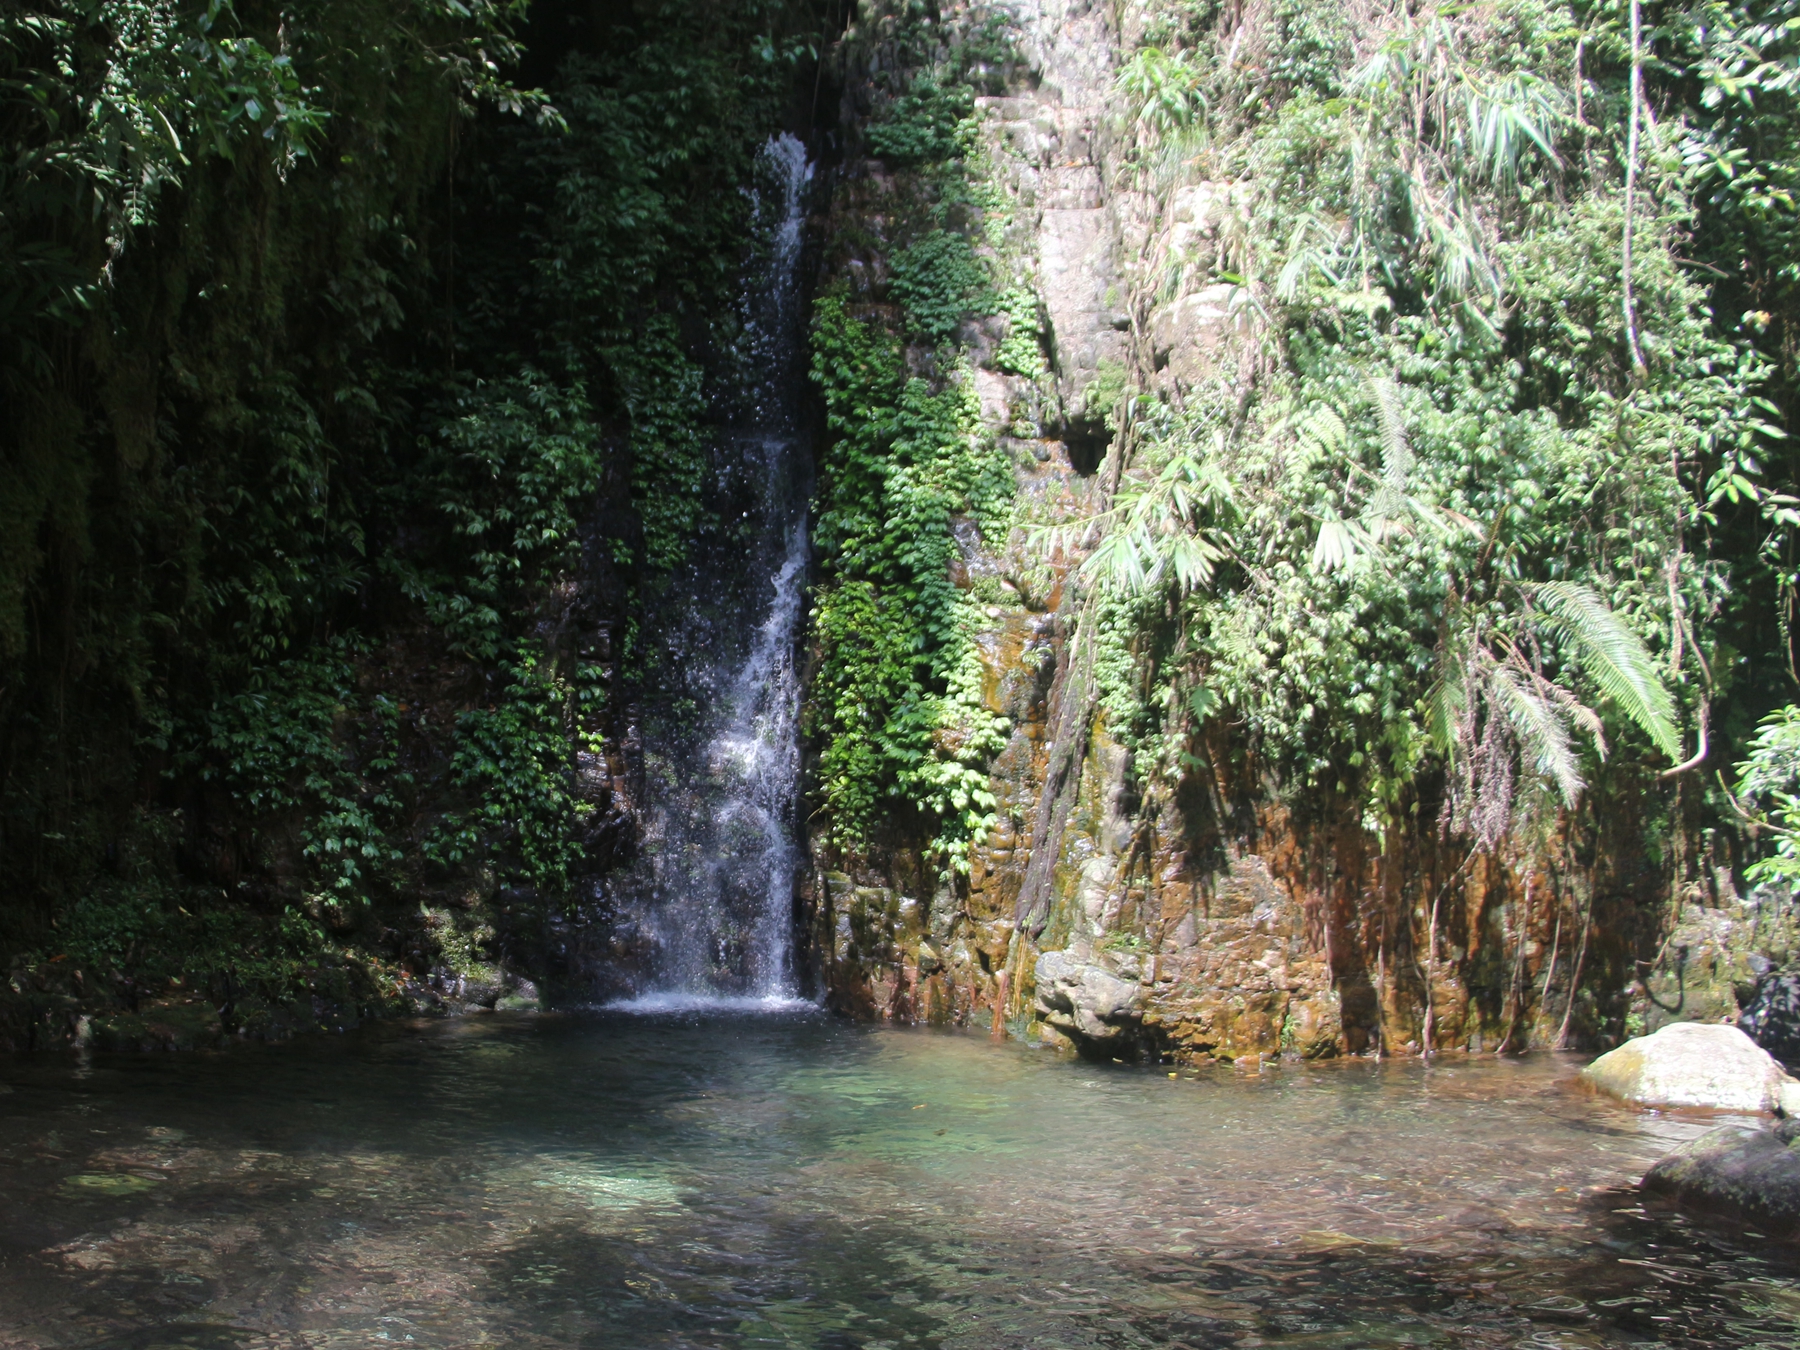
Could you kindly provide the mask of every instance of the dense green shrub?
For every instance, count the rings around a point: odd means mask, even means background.
[[[943,343],[952,338],[965,317],[992,305],[987,273],[964,234],[940,228],[928,233],[892,256],[891,294],[902,307],[910,332],[930,342]]]
[[[966,843],[986,828],[993,804],[984,765],[1004,744],[1004,723],[983,709],[968,598],[953,583],[949,569],[959,550],[950,526],[957,515],[973,515],[989,539],[1006,527],[1013,482],[1010,464],[979,426],[979,412],[967,374],[934,393],[923,379],[905,377],[897,341],[873,323],[855,318],[843,293],[823,295],[814,309],[812,374],[824,398],[832,441],[822,467],[816,537],[828,580],[820,588],[812,618],[822,653],[810,705],[810,731],[821,740],[820,791],[838,842],[853,845],[876,824],[883,804],[904,803],[938,823],[933,847],[947,865],[966,865]]]
[[[958,157],[966,149],[961,127],[972,111],[973,91],[960,82],[943,83],[926,76],[889,104],[883,115],[867,127],[865,135],[870,151],[897,166],[914,166]]]

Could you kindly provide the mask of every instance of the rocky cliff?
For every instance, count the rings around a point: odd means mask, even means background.
[[[978,208],[965,228],[993,267],[1030,288],[960,330],[984,434],[1007,453],[1016,483],[1014,527],[1001,541],[964,522],[952,575],[975,606],[983,707],[1005,724],[1005,747],[987,763],[994,806],[962,876],[937,867],[903,826],[859,850],[818,835],[808,908],[820,974],[833,1006],[856,1015],[976,1024],[1102,1056],[1227,1060],[1587,1043],[1682,1016],[1735,1017],[1769,966],[1766,927],[1791,928],[1791,901],[1769,891],[1741,901],[1726,865],[1680,840],[1653,853],[1644,842],[1652,784],[1627,777],[1607,785],[1596,806],[1513,848],[1479,852],[1441,828],[1431,802],[1407,824],[1370,828],[1358,805],[1285,787],[1239,728],[1217,718],[1195,733],[1173,776],[1143,762],[1119,733],[1097,685],[1094,602],[1076,571],[1135,466],[1137,392],[1176,407],[1202,382],[1232,381],[1242,410],[1265,357],[1257,289],[1226,273],[1220,234],[1241,226],[1242,181],[1153,181],[1141,172],[1141,132],[1117,91],[1120,54],[1140,44],[1145,5],[1028,0],[1009,11],[1010,64],[978,94],[965,125]],[[893,72],[908,59],[891,14],[865,4],[838,50],[846,150],[825,221],[825,284],[842,283],[869,312],[894,309],[888,258],[911,179],[862,134],[890,108]],[[1255,62],[1275,20],[1246,9],[1231,42],[1231,60]],[[945,6],[942,32],[968,31],[978,10]],[[931,345],[914,340],[906,355],[912,370],[932,369]],[[1019,361],[1019,336],[1035,334],[1041,364]],[[1693,811],[1675,786],[1673,818]]]

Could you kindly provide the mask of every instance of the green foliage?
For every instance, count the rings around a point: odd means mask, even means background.
[[[570,872],[581,860],[580,826],[594,808],[576,794],[575,767],[578,751],[600,753],[600,737],[581,731],[603,697],[597,670],[578,667],[570,677],[561,677],[526,644],[520,643],[503,669],[504,688],[490,706],[468,710],[459,717],[451,769],[454,784],[477,791],[480,800],[472,810],[451,816],[427,847],[428,855],[445,864],[458,864],[498,845],[511,878],[529,883],[548,899],[567,897]]]
[[[644,562],[652,569],[667,570],[679,563],[705,518],[704,482],[710,459],[703,425],[707,409],[701,369],[682,349],[672,321],[658,315],[633,346],[609,349],[606,354],[631,417],[632,490],[642,524]]]
[[[951,528],[956,516],[972,515],[989,537],[1006,526],[1013,483],[1010,464],[979,428],[979,408],[966,375],[936,393],[921,379],[905,377],[896,341],[872,323],[854,317],[843,293],[823,295],[814,309],[812,374],[824,397],[832,442],[822,464],[816,538],[827,580],[817,595],[813,621],[822,649],[810,712],[812,734],[821,738],[820,788],[837,840],[850,845],[867,835],[887,801],[904,801],[938,823],[934,846],[947,865],[967,868],[966,845],[986,828],[994,802],[987,784],[986,763],[1004,744],[1005,723],[983,708],[971,605],[951,580],[950,569],[959,549]]]
[[[1274,9],[1278,37],[1274,47],[1271,74],[1291,88],[1307,88],[1331,96],[1340,91],[1344,70],[1350,58],[1355,35],[1353,13],[1342,5],[1316,3],[1311,0],[1279,0]]]
[[[965,235],[939,227],[893,255],[890,291],[902,308],[910,331],[933,343],[943,343],[954,337],[963,319],[992,302],[988,272]]]
[[[131,821],[120,842],[113,865],[66,908],[48,944],[22,954],[27,963],[81,973],[91,988],[110,989],[126,997],[201,994],[234,1002],[249,998],[278,1003],[305,997],[321,976],[345,968],[345,955],[315,918],[292,905],[266,914],[212,888],[183,882],[176,860],[181,823],[179,813],[142,812]]]
[[[1034,378],[1046,373],[1048,367],[1042,343],[1043,331],[1038,298],[1030,287],[1022,284],[1013,287],[997,300],[997,310],[1007,318],[1007,332],[994,354],[994,367],[1004,373]]]
[[[371,882],[401,857],[386,828],[399,804],[393,790],[407,778],[396,774],[395,706],[387,696],[363,697],[356,687],[353,645],[340,639],[258,671],[244,691],[218,701],[198,726],[177,764],[224,783],[249,820],[266,826],[299,820],[302,849],[319,885],[346,900],[368,901]]]
[[[1634,373],[1623,336],[1618,153],[1624,108],[1615,66],[1595,88],[1596,52],[1618,51],[1610,18],[1585,33],[1566,9],[1527,1],[1489,11],[1382,14],[1354,64],[1340,14],[1324,5],[1285,5],[1276,64],[1290,88],[1251,111],[1208,174],[1252,184],[1219,233],[1256,352],[1254,388],[1218,383],[1186,392],[1180,413],[1138,397],[1138,449],[1085,574],[1099,584],[1095,670],[1113,717],[1170,778],[1190,766],[1183,746],[1197,719],[1227,715],[1295,790],[1329,788],[1361,801],[1369,829],[1383,830],[1444,775],[1443,823],[1497,848],[1519,816],[1570,805],[1608,751],[1659,766],[1686,759],[1680,724],[1721,690],[1729,658],[1712,627],[1730,591],[1725,568],[1698,534],[1735,500],[1756,500],[1759,467],[1779,433],[1758,393],[1770,369],[1751,346],[1720,337],[1698,278],[1677,261],[1692,209],[1664,160],[1647,163],[1635,208],[1632,288],[1649,367]],[[1216,107],[1238,98],[1238,76],[1220,68],[1206,97]],[[1137,60],[1135,93],[1150,102],[1161,52]],[[1583,107],[1571,96],[1578,38],[1587,45]]]
[[[529,366],[513,377],[491,382],[475,381],[452,400],[437,435],[427,442],[424,483],[460,547],[448,558],[455,570],[433,574],[401,558],[388,559],[389,568],[451,640],[452,649],[485,661],[499,654],[508,615],[516,613],[542,578],[566,568],[573,560],[581,514],[595,494],[603,468],[598,429],[581,385],[563,389]]]
[[[285,52],[278,55],[241,29],[230,0],[104,0],[89,4],[53,0],[32,8],[10,8],[0,16],[0,114],[11,161],[3,188],[6,209],[0,216],[0,331],[16,337],[38,319],[75,322],[100,302],[99,289],[132,231],[150,223],[161,191],[179,185],[184,172],[209,155],[230,159],[246,141],[258,136],[284,171],[305,155],[327,116]],[[59,239],[32,238],[21,231],[36,218],[65,223]],[[98,247],[85,249],[70,242],[90,220],[100,224]],[[48,354],[33,343],[27,358],[37,366]]]
[[[960,157],[966,149],[965,122],[973,111],[973,91],[960,82],[941,83],[928,76],[917,80],[909,90],[890,103],[881,117],[866,128],[866,142],[871,152],[896,166],[915,166]]]
[[[1774,851],[1755,861],[1746,871],[1750,881],[1777,881],[1792,884],[1800,879],[1800,707],[1790,704],[1778,709],[1763,720],[1748,746],[1748,757],[1737,765],[1736,802],[1739,812],[1754,833],[1767,832],[1773,837]]]
[[[1630,630],[1591,587],[1555,579],[1537,586],[1531,596],[1550,616],[1546,628],[1564,642],[1595,687],[1627,717],[1672,761],[1682,758],[1676,711],[1660,672],[1655,669],[1639,635]]]
[[[557,105],[506,82],[523,5],[512,0],[342,0],[302,7],[182,0],[45,0],[0,12],[0,122],[9,145],[0,201],[0,844],[14,888],[4,940],[29,941],[88,893],[97,927],[137,932],[134,892],[108,890],[98,861],[147,785],[210,807],[182,821],[234,841],[186,853],[250,946],[284,908],[393,906],[419,877],[424,840],[476,890],[497,876],[564,896],[591,812],[570,767],[604,725],[597,634],[630,631],[643,595],[718,521],[707,498],[716,368],[736,346],[756,155],[788,106],[820,24],[800,0],[640,5],[583,31],[574,53],[553,53]],[[164,942],[189,931],[165,912]]]
[[[1117,87],[1130,101],[1139,125],[1156,137],[1188,127],[1203,119],[1207,110],[1203,69],[1188,51],[1166,52],[1153,44],[1137,48],[1122,65],[1116,78]]]

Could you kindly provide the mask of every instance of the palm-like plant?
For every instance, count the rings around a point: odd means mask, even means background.
[[[1591,587],[1565,581],[1511,584],[1510,624],[1491,625],[1464,606],[1453,606],[1440,643],[1437,676],[1427,699],[1429,732],[1449,771],[1442,823],[1455,831],[1469,833],[1482,851],[1493,852],[1510,832],[1520,807],[1529,815],[1546,805],[1573,806],[1583,789],[1576,735],[1586,734],[1603,760],[1608,750],[1600,714],[1580,700],[1565,679],[1547,674],[1542,642],[1550,639],[1608,700],[1672,759],[1681,758],[1674,703],[1643,641]]]

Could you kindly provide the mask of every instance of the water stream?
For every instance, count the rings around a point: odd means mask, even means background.
[[[624,976],[631,1006],[653,1009],[716,1003],[722,1006],[778,1006],[794,1001],[793,913],[797,842],[799,680],[794,663],[807,571],[806,500],[809,462],[798,405],[805,378],[801,286],[803,230],[812,167],[800,140],[786,134],[769,141],[753,197],[760,247],[743,298],[743,384],[739,413],[723,437],[716,497],[735,517],[719,545],[699,551],[675,581],[673,601],[662,610],[663,659],[686,697],[666,704],[645,749],[653,768],[643,831],[645,864],[617,886],[618,902],[640,942],[638,965]]]
[[[497,1015],[218,1055],[12,1058],[0,1073],[0,1346],[264,1350],[387,1345],[528,1350],[750,1347],[1001,1350],[1160,1346],[1358,1350],[1368,1347],[1783,1347],[1800,1344],[1800,1263],[1796,1249],[1643,1205],[1631,1184],[1653,1158],[1712,1122],[1636,1113],[1573,1090],[1573,1057],[1288,1066],[1255,1074],[1086,1064],[972,1035],[846,1024],[816,1013]]]

